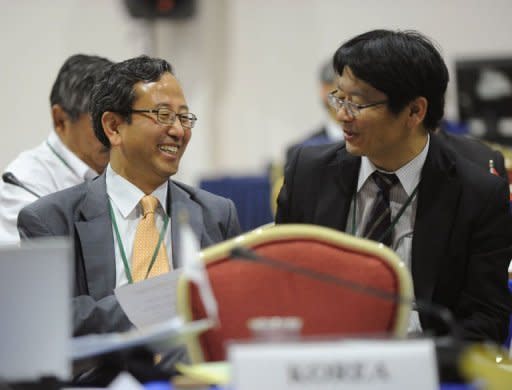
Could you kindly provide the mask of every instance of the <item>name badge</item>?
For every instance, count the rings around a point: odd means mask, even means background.
[[[402,389],[429,390],[438,389],[438,378],[434,344],[431,340],[352,340],[281,343],[251,343],[231,344],[228,348],[228,357],[232,366],[233,384],[236,390],[284,389],[355,389],[359,390],[374,389]]]

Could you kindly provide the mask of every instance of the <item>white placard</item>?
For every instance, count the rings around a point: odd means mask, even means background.
[[[423,339],[421,340],[354,340],[290,343],[255,343],[233,344],[228,347],[229,360],[232,365],[233,387],[239,390],[284,389],[316,390],[329,389],[355,389],[359,390],[374,389],[384,390],[399,389],[430,390],[439,388],[434,344],[431,340]]]

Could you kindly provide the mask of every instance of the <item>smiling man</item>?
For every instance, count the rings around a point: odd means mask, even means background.
[[[75,279],[73,304],[74,316],[74,335],[119,331],[128,329],[131,325],[112,292],[118,286],[158,275],[181,266],[177,248],[178,214],[184,209],[202,248],[239,234],[240,229],[234,205],[231,201],[169,179],[179,168],[180,161],[190,140],[197,117],[190,112],[181,87],[173,74],[170,64],[163,60],[142,56],[113,65],[93,90],[90,107],[96,136],[110,151],[110,163],[103,174],[95,180],[43,198],[21,211],[18,222],[21,237],[26,239],[41,236],[72,236],[75,246]]]
[[[472,340],[491,339],[501,343],[506,337],[510,310],[510,300],[507,285],[507,268],[511,257],[512,223],[509,211],[507,183],[457,153],[433,133],[442,119],[448,76],[447,67],[434,45],[420,33],[382,30],[374,30],[355,37],[341,46],[334,55],[333,64],[338,75],[336,88],[329,97],[330,104],[337,110],[337,119],[343,127],[345,145],[318,146],[298,149],[286,168],[285,181],[278,199],[276,223],[308,223],[326,226],[383,243],[395,250],[412,272],[415,296],[419,299],[448,307],[454,315],[464,338]],[[434,318],[413,312],[409,330],[445,332],[446,328]]]

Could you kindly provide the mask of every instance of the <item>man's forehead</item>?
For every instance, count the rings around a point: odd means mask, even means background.
[[[355,91],[362,92],[366,89],[363,81],[357,78],[353,73],[349,67],[345,66],[341,75],[338,75],[336,79],[336,84],[338,88],[344,91],[349,89],[353,92]]]
[[[342,75],[338,75],[336,79],[336,88],[339,90],[352,95],[367,96],[376,94],[382,94],[382,92],[377,89],[370,84],[358,78],[354,74],[349,67],[346,66],[343,71]]]
[[[179,83],[175,77],[171,74],[166,72],[157,80],[153,81],[146,81],[142,80],[136,83],[134,87],[135,91],[140,93],[142,97],[142,95],[146,93],[150,93],[153,91],[161,91],[166,90],[170,92],[178,93],[182,93],[181,87]]]
[[[174,76],[169,73],[164,73],[159,80],[153,81],[140,81],[136,83],[134,87],[135,97],[135,101],[146,100],[156,104],[180,105],[186,105],[184,95],[180,85]],[[170,98],[172,102],[169,101]]]

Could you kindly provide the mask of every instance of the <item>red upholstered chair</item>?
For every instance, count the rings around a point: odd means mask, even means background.
[[[208,248],[201,252],[219,309],[220,327],[212,329],[189,341],[188,348],[192,362],[225,360],[225,342],[229,340],[242,340],[251,338],[247,325],[248,320],[255,317],[282,316],[297,316],[303,319],[302,335],[359,336],[381,334],[404,336],[406,332],[411,306],[406,301],[412,297],[412,284],[409,272],[393,251],[375,242],[355,237],[327,228],[309,225],[277,225],[256,230]],[[330,275],[406,298],[401,303],[344,287],[259,263],[237,259],[230,256],[231,250],[238,245],[248,248],[260,255],[296,266]],[[204,318],[205,313],[196,288],[183,277],[178,285],[178,310],[188,320]]]

